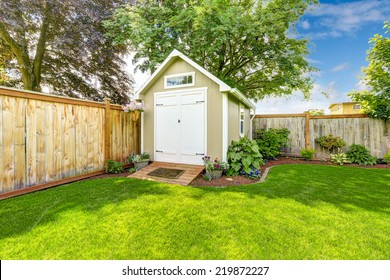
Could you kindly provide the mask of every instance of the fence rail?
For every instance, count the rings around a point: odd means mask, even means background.
[[[119,105],[110,104],[108,100],[102,103],[49,95],[0,87],[0,194],[23,190],[28,188],[46,184],[55,185],[55,181],[62,182],[68,178],[88,177],[88,173],[95,176],[98,171],[103,171],[106,158],[118,161],[125,162],[129,153],[139,151],[139,132],[138,123],[132,121],[128,113],[124,113]]]
[[[370,118],[365,114],[332,115],[320,116],[311,116],[308,114],[277,114],[273,115],[257,115],[253,121],[253,131],[264,128],[286,128],[290,130],[288,148],[284,149],[285,155],[299,155],[301,149],[310,147],[316,149],[318,158],[329,157],[315,142],[316,138],[330,134],[341,137],[346,143],[347,147],[353,144],[360,144],[371,150],[372,155],[381,158],[390,148],[390,123],[383,120]]]

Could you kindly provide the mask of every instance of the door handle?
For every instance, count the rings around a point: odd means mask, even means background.
[[[182,122],[180,121],[182,120],[178,119],[178,123]]]

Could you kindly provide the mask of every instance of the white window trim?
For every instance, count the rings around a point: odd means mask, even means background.
[[[182,73],[178,74],[168,75],[164,76],[164,89],[168,89],[177,88],[186,87],[195,86],[195,72],[185,72],[187,73]],[[192,77],[192,83],[190,84],[176,85],[168,86],[167,83],[167,79],[170,78],[178,77],[183,76],[189,76],[191,75]]]
[[[245,111],[244,106],[241,104],[240,103],[239,110],[239,133],[240,137],[244,137],[245,133]],[[244,118],[242,121],[241,119],[241,115],[242,111],[244,114]],[[242,129],[243,127],[243,131],[241,133],[241,122],[243,122]]]

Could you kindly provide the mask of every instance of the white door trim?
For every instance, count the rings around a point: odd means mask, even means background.
[[[221,92],[222,96],[222,161],[226,162],[227,160],[228,138],[228,127],[229,129],[228,122],[228,93],[224,92]]]
[[[202,92],[204,95],[204,148],[204,152],[206,156],[208,152],[207,145],[207,118],[208,114],[207,105],[207,98],[208,88],[206,87],[201,87],[199,88],[194,88],[182,90],[177,90],[158,92],[154,92],[154,102],[153,106],[154,114],[154,121],[153,125],[154,133],[153,152],[154,160],[156,159],[156,154],[157,132],[157,114],[156,109],[157,97],[160,95],[169,95],[188,94]]]

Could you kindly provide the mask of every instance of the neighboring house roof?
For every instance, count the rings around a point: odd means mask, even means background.
[[[231,87],[221,80],[212,74],[195,62],[188,57],[177,50],[173,50],[157,69],[141,87],[141,88],[137,90],[137,94],[141,94],[151,87],[151,86],[169,66],[173,63],[174,59],[178,57],[182,59],[203,74],[218,84],[221,92],[229,92],[241,102],[247,106],[251,109],[255,109],[255,105],[248,99],[237,89]]]
[[[340,105],[356,104],[358,104],[358,102],[357,102],[343,102],[339,103],[332,103],[329,107],[328,109],[332,108],[333,106]]]

